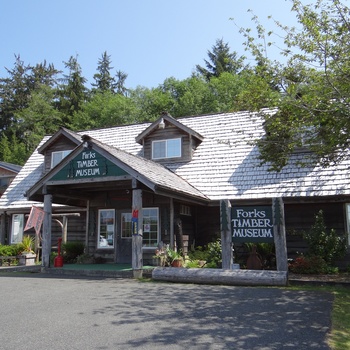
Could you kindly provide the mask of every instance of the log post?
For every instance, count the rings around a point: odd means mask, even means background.
[[[229,200],[221,200],[220,203],[221,234],[222,256],[222,269],[227,270],[232,268],[233,261],[232,250],[232,244],[231,221],[231,205]]]
[[[286,241],[285,221],[284,208],[284,204],[282,198],[273,198],[272,202],[273,224],[274,238],[276,254],[276,259],[277,271],[284,271],[288,272],[287,250]]]
[[[52,195],[48,194],[44,194],[44,210],[43,229],[42,240],[43,238],[42,247],[42,267],[47,268],[51,267],[50,266],[51,243],[51,236],[52,214]]]
[[[132,244],[132,260],[133,278],[142,278],[143,260],[142,254],[143,226],[142,200],[142,189],[133,189],[132,204],[133,221]]]

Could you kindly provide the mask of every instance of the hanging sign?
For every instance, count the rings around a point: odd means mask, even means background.
[[[132,220],[131,218],[132,226],[132,233],[133,235],[137,235],[138,233],[138,210],[133,210],[132,213]]]
[[[274,241],[273,231],[272,208],[269,206],[250,206],[245,207],[232,207],[231,212],[231,218],[232,240],[234,242],[253,242],[257,243],[264,242],[268,242],[273,243]]]

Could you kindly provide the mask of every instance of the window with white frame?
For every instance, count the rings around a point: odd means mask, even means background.
[[[68,155],[73,151],[70,150],[66,150],[64,151],[60,151],[52,152],[51,159],[51,168],[55,167],[56,165]]]
[[[159,212],[158,208],[143,208],[143,248],[153,248],[158,246],[159,240]],[[131,213],[121,213],[121,234],[122,238],[127,238],[132,237],[132,217]]]
[[[346,204],[346,215],[347,235],[348,235],[347,244],[350,245],[350,204]]]
[[[131,218],[132,220],[132,214],[130,213],[122,213],[121,216],[121,237],[124,238],[131,238],[132,236],[132,223]]]
[[[14,244],[22,242],[23,237],[24,221],[24,214],[13,214],[12,216],[12,220],[11,239],[11,243]]]
[[[115,226],[115,209],[101,209],[98,213],[98,248],[114,248]]]
[[[174,158],[181,157],[181,138],[174,138],[176,139],[172,139],[162,140],[152,141],[152,159],[157,159]]]

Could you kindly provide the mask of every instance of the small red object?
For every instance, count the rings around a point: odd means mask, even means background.
[[[61,248],[62,238],[59,238],[58,241],[58,255],[59,256],[55,257],[54,262],[54,267],[63,267],[63,256],[61,256]]]

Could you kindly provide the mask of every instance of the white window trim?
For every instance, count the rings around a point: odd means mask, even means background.
[[[99,209],[98,212],[98,225],[97,244],[97,249],[114,249],[115,245],[115,234],[116,220],[115,209]],[[101,222],[101,217],[100,213],[104,211],[109,211],[113,212],[113,244],[112,246],[106,245],[108,246],[100,246],[100,240],[101,232],[100,234]]]
[[[13,214],[12,216],[11,235],[11,244],[16,244],[22,242],[24,229],[24,214]],[[18,240],[16,241],[14,241],[14,237],[15,229],[18,229]],[[20,221],[18,227],[16,227],[15,222],[15,217],[19,217],[20,219]]]
[[[132,229],[131,227],[130,236],[126,237],[127,236],[123,236],[123,226],[122,228],[123,222],[123,215],[127,214],[130,215],[130,224],[131,222],[131,214],[132,214],[130,210],[129,212],[123,211],[120,215],[120,231],[121,239],[131,239],[132,237]]]
[[[347,235],[347,245],[350,246],[350,203],[346,203],[345,206],[346,227]]]
[[[73,151],[70,150],[65,150],[61,151],[56,151],[52,152],[51,157],[51,168],[53,168],[55,166],[67,156]],[[58,163],[54,165],[53,163],[54,155],[58,155],[56,154],[61,154],[61,159]]]
[[[182,156],[182,146],[181,137],[179,138],[168,139],[158,140],[153,140],[152,143],[152,159],[164,159],[181,158]],[[168,141],[179,140],[180,145],[179,146],[179,151],[180,155],[176,156],[169,157],[168,155],[168,151],[167,146],[168,148]],[[161,142],[165,142],[165,156],[163,157],[155,157],[154,154],[154,145],[155,143],[159,143]]]
[[[160,225],[159,208],[157,207],[146,207],[148,208],[143,208],[143,210],[149,210],[147,209],[153,210],[157,210],[157,245],[160,241]],[[143,246],[142,249],[147,250],[153,250],[157,247],[153,246],[151,247],[147,246]],[[131,211],[124,211],[120,214],[122,215],[123,214],[131,213]],[[122,237],[122,239],[129,239],[132,237]],[[144,230],[144,221],[142,224],[142,230]],[[121,226],[123,224],[120,224],[120,228]],[[143,217],[144,219],[144,216]]]

